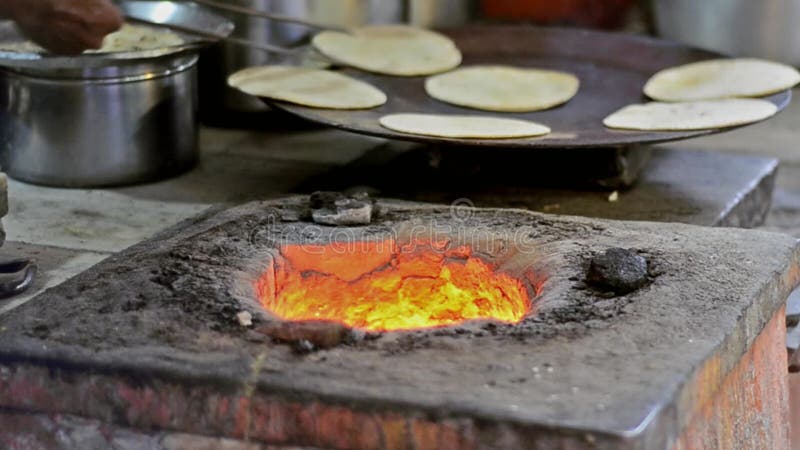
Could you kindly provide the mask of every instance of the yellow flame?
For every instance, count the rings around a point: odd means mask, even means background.
[[[497,272],[489,263],[474,255],[468,246],[447,250],[439,243],[413,243],[399,248],[394,242],[362,242],[355,246],[288,245],[281,248],[282,257],[275,269],[275,295],[261,295],[264,307],[280,318],[291,321],[322,320],[336,321],[350,327],[372,331],[391,331],[433,328],[453,325],[473,320],[489,319],[518,324],[529,314],[531,305],[527,289],[521,281],[507,274]]]

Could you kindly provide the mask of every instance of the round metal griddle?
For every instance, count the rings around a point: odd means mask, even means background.
[[[589,31],[546,28],[498,26],[472,26],[444,32],[454,39],[464,55],[464,65],[499,64],[561,70],[575,74],[581,81],[581,88],[576,97],[566,104],[549,110],[529,113],[505,113],[485,112],[446,104],[429,97],[424,90],[424,77],[403,78],[379,75],[348,69],[342,72],[373,84],[389,95],[388,103],[376,109],[349,111],[315,109],[281,102],[269,102],[274,106],[311,121],[358,133],[395,139],[430,143],[509,148],[549,148],[612,147],[661,142],[691,138],[726,131],[731,128],[677,132],[648,132],[612,130],[603,126],[602,120],[623,106],[647,101],[642,92],[645,82],[656,72],[664,68],[716,57],[720,55],[657,39],[628,35]],[[395,132],[381,127],[378,121],[381,116],[395,113],[417,113],[487,115],[531,120],[552,127],[553,134],[538,138],[492,140],[488,139],[455,139],[421,136]],[[782,110],[791,100],[791,90],[766,98]]]

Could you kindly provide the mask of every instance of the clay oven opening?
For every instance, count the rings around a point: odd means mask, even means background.
[[[490,320],[516,324],[531,313],[534,290],[527,281],[499,270],[497,264],[479,255],[468,245],[455,245],[449,242],[415,241],[401,244],[392,239],[377,241],[342,242],[323,245],[291,244],[280,247],[280,256],[273,261],[273,269],[262,275],[257,287],[261,303],[276,318],[288,321],[334,321],[352,328],[378,332],[435,328],[455,325],[477,320]]]

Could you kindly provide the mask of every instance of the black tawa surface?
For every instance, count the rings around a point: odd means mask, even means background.
[[[549,148],[614,147],[679,140],[722,132],[732,128],[676,132],[646,132],[610,130],[602,124],[604,118],[623,106],[647,101],[642,92],[645,83],[655,72],[668,67],[719,57],[719,54],[691,48],[672,42],[639,36],[580,30],[521,26],[471,26],[445,31],[464,53],[464,66],[480,64],[498,64],[559,70],[572,73],[581,79],[581,88],[576,97],[566,104],[550,110],[527,113],[500,113],[486,112],[450,105],[429,97],[424,90],[425,77],[391,77],[347,69],[342,72],[371,83],[389,95],[388,103],[376,109],[350,111],[317,109],[276,102],[269,104],[311,121],[358,133],[394,139],[429,143],[510,148]],[[517,139],[451,139],[421,136],[395,132],[381,127],[378,121],[382,116],[396,113],[417,113],[483,115],[524,119],[542,123],[552,128],[553,133],[545,137]],[[786,91],[766,98],[782,109],[790,102],[791,91]]]

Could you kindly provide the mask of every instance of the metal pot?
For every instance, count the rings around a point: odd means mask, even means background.
[[[190,168],[197,161],[197,55],[192,52],[145,61],[130,65],[88,70],[70,74],[62,72],[55,76],[48,71],[1,69],[0,74],[0,167],[14,178],[38,184],[67,187],[86,187],[127,184],[165,177]]]
[[[39,184],[67,187],[89,187],[128,184],[162,178],[190,168],[198,158],[198,114],[197,72],[198,52],[209,43],[192,35],[182,35],[182,45],[148,50],[103,54],[88,54],[72,57],[0,50],[0,167],[14,178]],[[232,23],[193,4],[162,1],[125,1],[118,4],[129,17],[199,29],[223,36],[234,30]],[[5,22],[0,25],[0,42],[24,42],[13,24]]]
[[[653,0],[653,11],[656,28],[659,35],[691,45],[736,56],[755,56],[779,61],[800,66],[800,1],[796,0]]]
[[[257,112],[266,110],[266,106],[257,99],[243,94],[227,86],[227,76],[242,68],[267,64],[275,61],[274,56],[262,51],[225,43],[219,43],[202,54],[200,66],[200,83],[203,94],[201,101],[203,120],[208,123],[225,122],[228,111]],[[256,42],[264,42],[284,46],[294,45],[304,37],[308,30],[296,25],[277,23],[254,17],[222,11],[217,11],[235,24],[236,36]],[[230,4],[289,15],[302,15],[305,10],[304,2],[296,0],[229,0]]]

